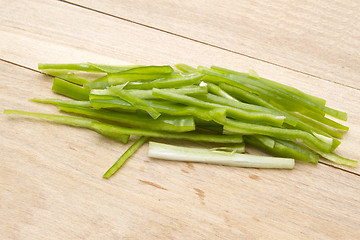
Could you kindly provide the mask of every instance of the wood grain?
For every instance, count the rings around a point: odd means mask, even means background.
[[[37,0],[35,5],[27,1],[5,4],[0,15],[0,19],[3,24],[0,27],[1,37],[0,51],[6,60],[35,69],[38,62],[72,62],[93,61],[103,63],[123,63],[122,59],[137,64],[173,64],[179,62],[183,62],[194,65],[203,65],[208,66],[213,64],[246,71],[251,68],[256,69],[260,75],[291,85],[311,94],[327,99],[329,106],[345,111],[349,113],[349,119],[347,123],[351,130],[344,139],[337,151],[345,157],[359,160],[360,156],[355,147],[360,145],[360,139],[355,136],[360,136],[360,106],[358,102],[360,98],[360,91],[344,86],[295,72],[263,62],[167,34],[119,20],[70,5],[65,3]],[[360,174],[360,168],[349,168],[341,166],[340,167]],[[64,14],[77,17],[64,18]],[[40,14],[36,14],[42,9],[47,9]],[[52,19],[63,19],[60,21],[52,21]],[[121,31],[114,31],[114,29],[121,29]],[[51,26],[45,24],[51,22]]]
[[[0,135],[2,158],[2,165],[0,169],[1,197],[1,209],[0,228],[3,239],[56,239],[237,239],[270,239],[357,239],[360,235],[360,205],[358,198],[360,192],[359,177],[324,165],[298,164],[294,170],[290,171],[247,169],[197,164],[174,163],[146,158],[146,145],[110,180],[101,179],[101,175],[127,147],[100,136],[90,131],[23,117],[0,115]],[[56,112],[54,107],[30,102],[26,100],[39,94],[43,97],[55,97],[49,90],[51,86],[50,78],[38,73],[5,63],[0,63],[0,88],[1,112],[5,108],[15,108],[33,111]]]
[[[135,22],[156,28],[219,47],[244,55],[303,72],[360,89],[358,78],[359,74],[360,55],[358,50],[360,46],[360,2],[349,0],[320,2],[316,1],[286,1],[282,0],[268,1],[235,1],[231,0],[221,1],[195,1],[187,0],[179,2],[166,0],[154,1],[139,0],[133,1],[120,1],[106,0],[102,1],[80,0],[70,0],[70,2],[94,9]]]
[[[246,169],[198,164],[174,163],[146,158],[147,146],[142,147],[111,180],[105,180],[100,177],[128,147],[107,139],[89,130],[65,126],[36,119],[0,114],[0,146],[2,166],[0,170],[0,239],[360,239],[360,233],[360,183],[360,168],[351,169],[344,167],[338,169],[321,163],[317,165],[298,163],[292,171]],[[78,62],[164,64],[183,62],[193,65],[218,65],[241,70],[256,69],[261,75],[295,87],[328,100],[329,106],[349,112],[350,131],[343,140],[338,152],[347,157],[360,160],[360,155],[357,149],[360,144],[360,96],[359,85],[353,80],[360,76],[358,70],[348,72],[353,77],[340,80],[337,70],[341,64],[332,68],[335,72],[329,76],[330,81],[300,73],[277,65],[279,60],[285,60],[285,67],[298,66],[301,71],[319,69],[319,76],[324,78],[324,59],[318,56],[316,52],[307,55],[306,51],[314,51],[312,47],[290,51],[280,51],[277,58],[273,51],[280,46],[274,43],[274,49],[268,49],[269,42],[254,41],[255,46],[261,47],[263,55],[274,60],[272,64],[226,50],[200,43],[201,36],[195,41],[119,19],[62,2],[41,0],[21,1],[10,1],[0,0],[0,58],[8,62],[0,61],[0,112],[7,108],[52,113],[58,113],[55,107],[27,101],[34,97],[60,97],[50,92],[52,79],[35,71],[37,62]],[[174,32],[200,22],[205,29],[212,27],[205,21],[214,10],[215,2],[200,10],[189,9],[188,2],[183,2],[183,10],[172,1],[166,2],[154,1],[147,8],[158,17],[164,19],[171,16]],[[223,33],[227,40],[218,45],[224,48],[234,45],[234,37],[228,37],[232,30],[224,22],[230,4],[226,1],[215,15],[224,26]],[[255,1],[244,15],[261,23],[270,20],[269,15],[259,15],[266,3]],[[306,31],[314,35],[320,29],[318,25],[295,28],[303,20],[285,21],[280,28],[287,31]],[[343,42],[330,30],[323,30],[323,38],[314,40],[314,45]],[[129,13],[122,13],[122,17],[145,13],[142,1],[131,1],[140,4],[138,10],[122,1],[123,7],[130,6]],[[358,46],[356,41],[348,41],[348,36],[356,36],[358,29],[345,33],[344,50],[347,54],[351,46]],[[180,21],[178,16],[162,13],[171,6],[186,17]],[[278,13],[284,11],[278,0],[274,2],[268,13]],[[310,21],[327,14],[328,7],[324,3],[312,20],[305,14]],[[96,8],[114,13],[108,6],[116,7],[116,2],[103,1],[104,5]],[[353,21],[345,19],[327,19],[329,24]],[[315,56],[306,64],[293,58]],[[145,16],[140,16],[148,26],[157,21]],[[330,50],[341,60],[341,46]],[[253,24],[247,22],[238,29],[250,31]],[[282,41],[284,49],[292,49],[292,41]],[[314,6],[318,3],[303,2],[298,7]],[[343,14],[352,11],[345,0]],[[281,36],[270,26],[262,26],[267,31],[275,31],[274,36]],[[234,11],[245,3],[233,1]],[[158,12],[151,8],[161,3],[165,4]],[[284,6],[294,6],[295,2],[285,1]],[[328,4],[329,8],[340,5],[333,1]],[[345,16],[335,9],[334,16]],[[249,49],[256,55],[258,50],[254,47]],[[337,63],[331,58],[328,62],[333,66]],[[195,14],[186,15],[184,8]],[[355,56],[352,63],[356,64],[359,58]],[[304,14],[304,10],[289,15]],[[255,41],[253,33],[248,40]],[[353,66],[345,64],[347,70]],[[357,3],[350,5],[356,9]]]

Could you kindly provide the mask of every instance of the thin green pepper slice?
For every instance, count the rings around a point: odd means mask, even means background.
[[[58,105],[59,109],[66,112],[80,114],[84,116],[98,119],[109,120],[114,122],[147,129],[166,131],[173,132],[186,132],[195,130],[195,126],[193,117],[189,116],[167,116],[161,115],[159,118],[155,119],[152,118],[147,115],[136,113],[121,112],[117,112],[106,110],[98,110],[86,108]]]
[[[197,69],[186,64],[180,63],[179,64],[175,64],[175,67],[181,71],[185,73],[193,73],[197,71]]]
[[[160,131],[145,129],[126,128],[105,123],[95,120],[87,118],[67,116],[62,115],[50,114],[37,113],[14,110],[5,109],[3,114],[12,114],[23,115],[32,117],[39,118],[61,123],[68,125],[77,126],[88,128],[106,136],[120,141],[120,137],[125,139],[126,135],[128,140],[128,135],[135,135],[153,137],[163,138],[168,139],[180,139],[192,141],[214,142],[219,143],[242,143],[243,141],[242,135],[237,134],[233,135],[199,134],[201,133],[179,133]]]
[[[295,129],[290,129],[278,128],[274,127],[242,122],[233,120],[226,118],[223,110],[219,109],[214,109],[210,114],[215,122],[222,124],[225,132],[226,131],[246,135],[252,135],[257,134],[274,137],[284,140],[288,140],[297,143],[301,143],[307,146],[308,148],[325,152],[330,152],[334,150],[337,146],[339,142],[335,142],[333,144],[329,144],[319,139],[310,133]]]
[[[259,148],[269,153],[273,154],[277,156],[284,157],[293,158],[297,160],[314,163],[314,164],[318,163],[319,156],[310,151],[303,147],[292,142],[271,138],[266,136],[256,135],[243,135],[245,143]],[[263,139],[260,138],[263,138],[274,141],[272,146],[264,143]]]
[[[60,78],[67,81],[75,84],[82,85],[86,83],[89,83],[89,80],[85,78],[79,76],[74,73],[69,71],[59,70],[45,70],[44,72],[49,75]]]
[[[155,119],[159,117],[160,115],[160,113],[155,109],[150,106],[145,102],[141,99],[133,95],[129,94],[128,94],[121,89],[119,89],[115,87],[111,87],[107,89],[110,91],[109,92],[126,101],[131,104],[131,105],[137,109],[140,109],[146,111],[151,117]]]
[[[158,89],[154,88],[153,91],[153,96],[158,97],[174,102],[181,103],[186,105],[195,106],[212,109],[217,108],[224,108],[230,116],[247,121],[254,122],[262,123],[277,126],[282,126],[284,120],[284,116],[278,116],[270,114],[264,113],[250,112],[235,108],[227,106],[210,103],[188,96],[179,94],[173,93],[168,92],[162,89]]]
[[[70,116],[51,114],[38,113],[22,111],[5,109],[3,114],[10,114],[23,115],[38,118],[44,119],[73,126],[79,127],[83,127],[97,132],[107,137],[112,139],[123,143],[127,143],[129,139],[129,134],[117,131],[112,131],[112,125],[102,123],[96,120],[91,119],[87,118],[83,118]]]
[[[140,67],[142,65],[122,65],[118,66],[114,65],[107,65],[91,63],[87,62],[89,63],[75,63],[57,64],[39,63],[38,65],[38,69],[41,70],[50,70],[48,69],[57,70],[68,70],[79,71],[92,72],[113,73],[119,72],[131,69],[136,67]]]
[[[123,88],[126,89],[140,89],[147,90],[155,88],[179,88],[185,86],[189,86],[193,85],[198,84],[203,77],[204,75],[197,73],[193,73],[185,76],[180,77],[168,78],[159,79],[154,81],[148,82],[130,82]]]
[[[58,78],[54,78],[53,84],[52,87],[52,91],[65,96],[78,100],[88,100],[89,98],[89,90],[87,89],[82,88],[82,87]]]
[[[305,99],[309,100],[317,104],[325,106],[326,102],[327,101],[323,99],[312,95],[307,94],[293,87],[282,84],[271,80],[260,77],[256,78],[252,78],[263,84],[276,89],[281,89],[285,90],[288,94],[293,94]],[[228,73],[242,76],[246,77],[249,76],[250,78],[250,74],[244,73],[239,72],[220,67],[216,66],[211,66],[211,69],[215,70],[222,73]]]
[[[67,106],[90,108],[92,107],[90,101],[82,101],[72,100],[54,99],[29,99],[32,101],[41,103],[54,104],[59,104]]]
[[[127,160],[129,158],[146,142],[148,141],[149,137],[146,137],[142,136],[133,143],[126,151],[114,164],[102,177],[107,179],[109,178],[117,171],[121,168],[121,167]]]

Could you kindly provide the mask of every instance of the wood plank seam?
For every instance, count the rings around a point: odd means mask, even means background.
[[[43,72],[36,69],[35,69],[16,63],[0,58],[0,61],[5,62],[5,63],[13,65],[17,67],[23,68],[27,70],[28,70],[42,74],[46,75],[48,74],[43,73]],[[360,176],[360,174],[355,172],[349,171],[351,170],[344,169],[338,166],[335,166],[323,161],[319,160],[319,162],[318,163],[328,167],[333,167],[334,169],[338,169],[353,175]]]
[[[156,27],[152,26],[139,22],[129,19],[118,16],[82,5],[64,0],[57,0],[57,1],[72,5],[78,7],[114,18],[144,27],[148,28],[168,34],[169,34],[188,40],[192,41],[212,47],[229,52],[236,54],[256,60],[273,65],[279,67],[295,72],[299,73],[316,78],[348,87],[353,89],[360,90],[360,88],[355,87],[345,84],[334,81],[330,79],[325,78],[306,72],[289,67],[279,64],[272,62],[259,58],[230,49],[206,42],[189,37],[179,34],[172,32]]]

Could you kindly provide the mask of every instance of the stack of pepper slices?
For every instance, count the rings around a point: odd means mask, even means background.
[[[294,168],[294,159],[316,164],[320,156],[336,163],[356,167],[357,161],[344,158],[332,152],[340,145],[339,139],[348,131],[347,127],[327,117],[329,115],[340,120],[347,120],[347,114],[325,106],[326,100],[305,93],[297,89],[260,77],[252,69],[248,74],[214,66],[208,68],[200,66],[196,68],[183,64],[175,64],[176,70],[169,65],[161,66],[148,66],[138,65],[114,66],[89,63],[79,64],[39,64],[37,68],[54,77],[52,91],[74,100],[52,99],[30,99],[36,102],[54,104],[63,112],[82,116],[59,115],[10,110],[5,110],[4,114],[17,114],[40,118],[75,126],[88,128],[110,138],[125,144],[129,141],[130,134],[140,136],[109,170],[104,174],[104,178],[108,178],[117,171],[128,158],[151,137],[217,143],[218,147],[211,149],[187,148],[152,142],[149,145],[149,156],[171,160],[203,162],[235,166],[263,168]],[[244,153],[246,144],[254,146],[279,157],[252,156]],[[92,81],[78,74],[82,72],[92,72],[98,77]]]

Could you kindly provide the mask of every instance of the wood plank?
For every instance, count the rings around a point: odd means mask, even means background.
[[[360,46],[360,2],[351,0],[319,2],[315,1],[285,1],[281,0],[269,1],[212,1],[181,1],[181,3],[166,0],[149,2],[145,0],[140,0],[123,2],[108,0],[101,1],[81,0],[69,0],[73,3],[100,11],[125,19],[156,28],[219,47],[258,59],[269,62],[357,88],[360,88],[358,79],[360,75],[360,56],[358,50]]]
[[[101,179],[101,175],[127,147],[84,129],[75,128],[33,119],[25,119],[21,117],[0,115],[0,150],[2,154],[2,166],[0,170],[0,183],[1,205],[0,232],[2,239],[46,239],[52,236],[58,239],[251,239],[358,239],[360,235],[360,203],[358,199],[360,192],[360,177],[324,165],[298,164],[294,170],[272,170],[246,169],[199,164],[174,163],[146,158],[146,145],[110,180]],[[51,86],[50,78],[38,73],[9,64],[0,61],[0,88],[1,112],[6,108],[24,109],[29,111],[56,112],[54,107],[30,102],[26,100],[34,96],[47,97],[56,97],[49,90]]]
[[[344,86],[309,76],[226,51],[167,34],[119,20],[60,2],[50,2],[38,0],[33,3],[27,2],[13,2],[6,4],[1,10],[0,19],[2,23],[0,27],[1,39],[0,49],[1,55],[4,59],[35,69],[38,62],[71,62],[92,61],[104,63],[123,63],[123,60],[137,64],[173,64],[179,62],[183,62],[194,65],[203,65],[208,66],[214,64],[244,71],[248,69],[257,69],[260,75],[298,88],[304,91],[327,99],[329,106],[345,111],[349,113],[349,120],[346,124],[352,129],[344,139],[342,144],[337,151],[345,157],[359,160],[360,156],[356,148],[360,143],[360,139],[356,137],[360,134],[360,112],[359,97],[360,91]],[[353,168],[340,167],[360,174],[360,168]],[[61,19],[61,21],[53,21],[53,19]],[[114,29],[121,29],[121,31],[114,31]]]

